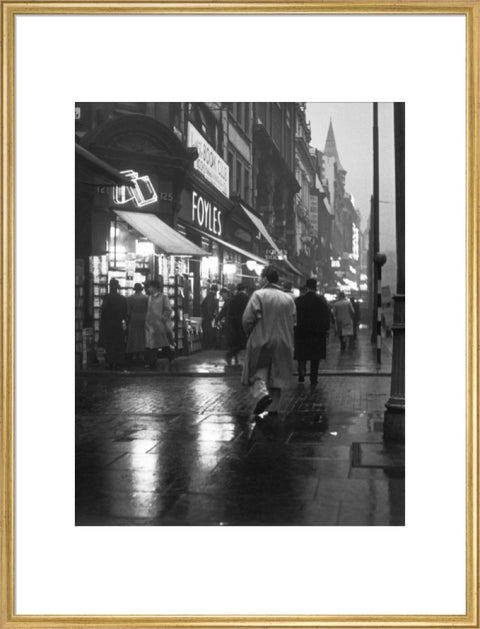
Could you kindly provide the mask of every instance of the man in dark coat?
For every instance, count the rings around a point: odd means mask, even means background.
[[[126,298],[119,294],[119,283],[114,277],[110,281],[110,292],[104,297],[101,310],[99,341],[98,345],[104,348],[106,353],[106,362],[111,369],[118,369],[123,367],[125,363],[125,337],[124,326],[127,319],[127,305]]]
[[[203,349],[210,349],[214,347],[216,343],[216,332],[213,326],[215,322],[215,318],[218,312],[217,285],[211,285],[208,294],[201,303],[202,325],[202,341]]]
[[[306,369],[306,362],[310,360],[310,380],[312,385],[316,385],[318,380],[318,373],[319,361],[326,358],[326,344],[330,321],[330,310],[326,299],[316,293],[317,284],[315,279],[311,278],[306,281],[306,293],[295,300],[297,311],[297,323],[295,331],[295,353],[294,357],[298,362],[298,382],[304,382]]]
[[[227,345],[226,362],[230,365],[233,358],[238,365],[238,353],[246,347],[247,338],[242,323],[242,317],[249,299],[247,292],[247,287],[240,283],[237,287],[237,291],[234,296],[229,299],[228,306],[225,313]]]

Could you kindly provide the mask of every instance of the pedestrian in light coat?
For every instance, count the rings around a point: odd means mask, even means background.
[[[269,407],[269,413],[278,413],[282,388],[286,386],[291,379],[293,370],[293,351],[294,347],[293,330],[295,322],[295,303],[291,296],[285,293],[278,283],[278,272],[272,267],[266,267],[262,273],[262,287],[252,294],[242,317],[242,324],[248,337],[245,361],[242,376],[242,383],[251,387],[251,393],[256,403],[254,413],[256,417]]]
[[[172,309],[169,302],[168,297],[161,292],[160,283],[154,280],[149,283],[149,290],[148,304],[145,323],[145,356],[147,364],[150,368],[154,368],[157,362],[158,350],[161,349],[171,363],[174,356],[174,352],[170,346],[171,342],[171,319]]]
[[[112,369],[118,369],[124,366],[125,360],[125,336],[124,327],[127,317],[127,311],[126,298],[119,294],[119,281],[112,277],[109,284],[109,292],[103,299],[101,311],[99,337],[98,346],[105,348],[106,359],[107,365]]]
[[[343,291],[340,291],[338,295],[338,299],[333,306],[333,312],[335,320],[337,333],[339,337],[341,350],[343,352],[346,348],[346,344],[347,340],[352,338],[354,330],[353,325],[354,317],[355,315],[353,307],[351,303],[346,297]],[[350,339],[349,344],[351,343]]]
[[[148,305],[148,296],[144,294],[142,284],[136,283],[134,286],[134,293],[127,298],[128,335],[127,338],[127,360],[130,362],[137,360],[143,361],[144,357],[145,343],[145,323]]]
[[[306,369],[306,362],[310,360],[310,381],[312,386],[317,385],[319,361],[326,358],[327,337],[330,323],[331,312],[326,299],[316,293],[317,281],[313,278],[306,281],[306,293],[296,299],[297,321],[295,332],[295,357],[298,362],[298,379],[300,383],[304,382]]]

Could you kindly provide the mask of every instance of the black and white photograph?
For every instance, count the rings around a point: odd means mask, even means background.
[[[79,102],[75,104],[75,471],[75,521],[77,526],[404,526],[405,522],[405,406],[404,103],[236,102]]]

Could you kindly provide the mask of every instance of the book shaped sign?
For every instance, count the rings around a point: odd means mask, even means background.
[[[131,179],[133,185],[129,186],[116,186],[113,190],[113,202],[117,205],[125,205],[131,202],[137,207],[143,207],[155,203],[158,199],[157,194],[148,176],[139,177],[137,173],[131,170],[121,171],[122,174]]]

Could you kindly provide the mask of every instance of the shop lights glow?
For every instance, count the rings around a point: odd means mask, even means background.
[[[146,241],[136,240],[136,254],[143,257],[146,257],[153,254],[154,252],[154,245],[150,241]]]
[[[218,275],[219,265],[219,261],[218,257],[214,256],[204,257],[201,263],[201,273],[203,276],[214,275]]]
[[[235,274],[237,269],[236,264],[232,263],[224,263],[223,266],[223,270],[224,274],[231,275]]]
[[[258,264],[256,263],[255,267],[255,271],[258,276],[260,276],[264,268],[265,268],[264,265]]]
[[[253,260],[248,260],[246,263],[247,269],[250,271],[256,270],[255,269],[257,265],[257,262]]]

